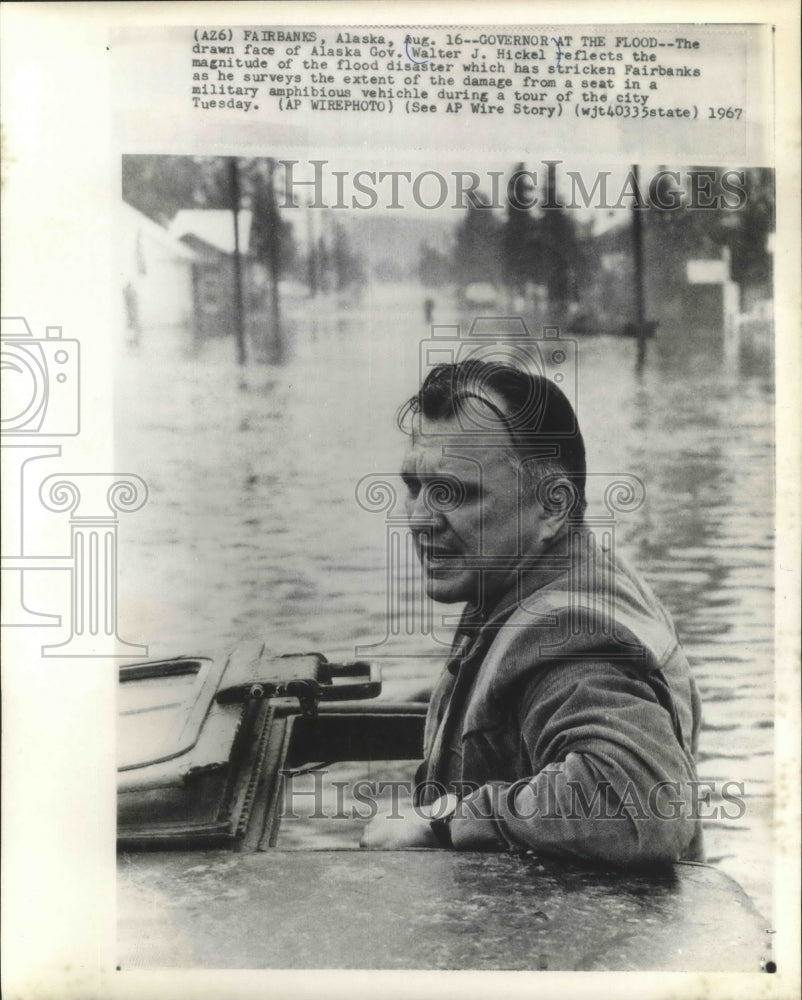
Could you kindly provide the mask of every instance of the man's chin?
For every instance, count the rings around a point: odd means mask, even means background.
[[[474,573],[450,576],[427,573],[425,579],[425,587],[427,595],[433,600],[439,603],[447,603],[470,602],[476,598],[478,591],[478,579]]]

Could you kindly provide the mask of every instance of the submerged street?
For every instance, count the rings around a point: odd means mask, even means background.
[[[211,651],[260,635],[276,653],[317,649],[333,659],[374,658],[383,665],[385,698],[406,699],[432,684],[442,665],[457,608],[434,607],[432,634],[424,635],[401,598],[413,568],[389,571],[389,510],[356,497],[364,476],[394,481],[406,441],[394,422],[397,408],[417,387],[431,332],[424,320],[424,298],[434,297],[433,323],[466,325],[447,295],[417,286],[371,285],[351,304],[330,296],[284,302],[284,356],[281,364],[252,363],[239,370],[231,340],[210,341],[197,356],[187,353],[188,336],[180,330],[146,329],[138,346],[120,347],[116,376],[116,466],[146,479],[150,501],[120,531],[120,636],[149,644],[149,657]],[[644,503],[615,516],[615,543],[642,572],[674,617],[702,694],[704,712],[698,776],[711,784],[710,812],[721,806],[722,783],[742,783],[745,814],[706,822],[707,858],[737,879],[771,920],[771,793],[773,781],[773,401],[767,376],[726,370],[719,345],[659,335],[650,343],[644,371],[635,375],[635,341],[607,336],[563,337],[569,369],[576,345],[575,403],[587,447],[589,517],[605,514],[604,491],[616,474],[638,477],[646,487]]]

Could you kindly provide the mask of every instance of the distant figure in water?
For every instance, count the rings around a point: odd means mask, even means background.
[[[141,325],[139,313],[139,306],[137,293],[132,283],[129,282],[124,286],[123,293],[125,305],[126,319],[128,342],[132,345],[139,345],[141,338]]]
[[[424,309],[425,321],[428,325],[432,322],[435,302],[432,298],[426,298],[424,302]]]

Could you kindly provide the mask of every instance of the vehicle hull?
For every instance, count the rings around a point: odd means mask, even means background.
[[[120,968],[375,969],[760,971],[771,955],[767,925],[741,888],[724,873],[702,864],[680,863],[661,874],[583,868],[535,856],[430,850],[398,852],[272,850],[247,854],[216,851],[120,853],[117,914]]]

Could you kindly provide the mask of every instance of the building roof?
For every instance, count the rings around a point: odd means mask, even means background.
[[[226,254],[232,254],[234,250],[234,231],[233,214],[230,210],[220,209],[185,209],[178,212],[172,221],[168,230],[171,236],[177,240],[190,236],[196,238],[191,242],[196,246],[198,241]],[[239,242],[241,253],[246,253],[248,248],[252,218],[252,211],[242,209],[239,213]]]
[[[134,234],[141,233],[171,255],[180,258],[190,261],[196,260],[197,256],[192,250],[164,227],[128,203],[123,202],[121,208],[123,224],[126,230]]]

